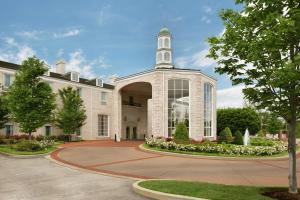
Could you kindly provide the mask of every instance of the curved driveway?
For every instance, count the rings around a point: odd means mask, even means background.
[[[228,184],[251,185],[278,186],[288,186],[288,159],[266,160],[253,160],[217,159],[201,157],[193,157],[167,155],[158,153],[154,153],[144,152],[138,149],[138,145],[142,142],[126,142],[116,143],[112,141],[94,141],[92,142],[86,142],[61,145],[63,148],[51,154],[52,158],[64,163],[91,170],[116,175],[126,176],[136,178],[148,179],[152,178],[165,179],[189,180]],[[298,167],[298,171],[297,175],[300,179],[300,159],[297,160]]]

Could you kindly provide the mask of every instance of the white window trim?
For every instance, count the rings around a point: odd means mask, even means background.
[[[80,73],[72,71],[70,74],[71,78],[70,76],[71,81],[78,82],[79,82],[80,76],[79,78],[80,74]],[[77,79],[75,80],[73,79],[73,75],[77,75]]]
[[[103,80],[101,78],[97,78],[96,81],[96,86],[101,87],[103,87]]]
[[[97,129],[98,128],[97,132],[97,136],[95,137],[102,138],[109,138],[110,136],[110,116],[107,114],[100,113],[102,114],[98,114],[97,116],[102,115],[106,115],[107,117],[107,136],[103,135],[104,136],[99,135],[99,124],[97,124]],[[97,123],[100,121],[98,119]]]

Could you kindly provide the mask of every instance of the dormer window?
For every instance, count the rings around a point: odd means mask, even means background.
[[[79,82],[79,73],[77,72],[71,72],[71,81]]]
[[[96,86],[101,87],[103,87],[103,80],[99,78],[97,78],[96,81]]]

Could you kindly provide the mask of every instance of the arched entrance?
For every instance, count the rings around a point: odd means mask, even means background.
[[[151,111],[152,87],[150,83],[146,82],[136,82],[125,86],[120,89],[122,107],[121,105],[121,140],[142,140],[146,137],[151,135]]]

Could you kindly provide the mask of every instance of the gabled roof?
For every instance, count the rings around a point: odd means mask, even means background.
[[[14,70],[18,70],[20,67],[20,65],[3,61],[0,61],[0,67],[3,68]],[[58,74],[60,73],[50,72],[50,77],[52,78],[59,79],[72,82],[74,81],[71,81],[70,76],[66,75]],[[96,82],[95,80],[91,80],[83,78],[79,78],[79,83],[86,85],[92,86],[96,86]],[[109,84],[103,83],[103,88],[110,89],[114,89],[114,86]]]

